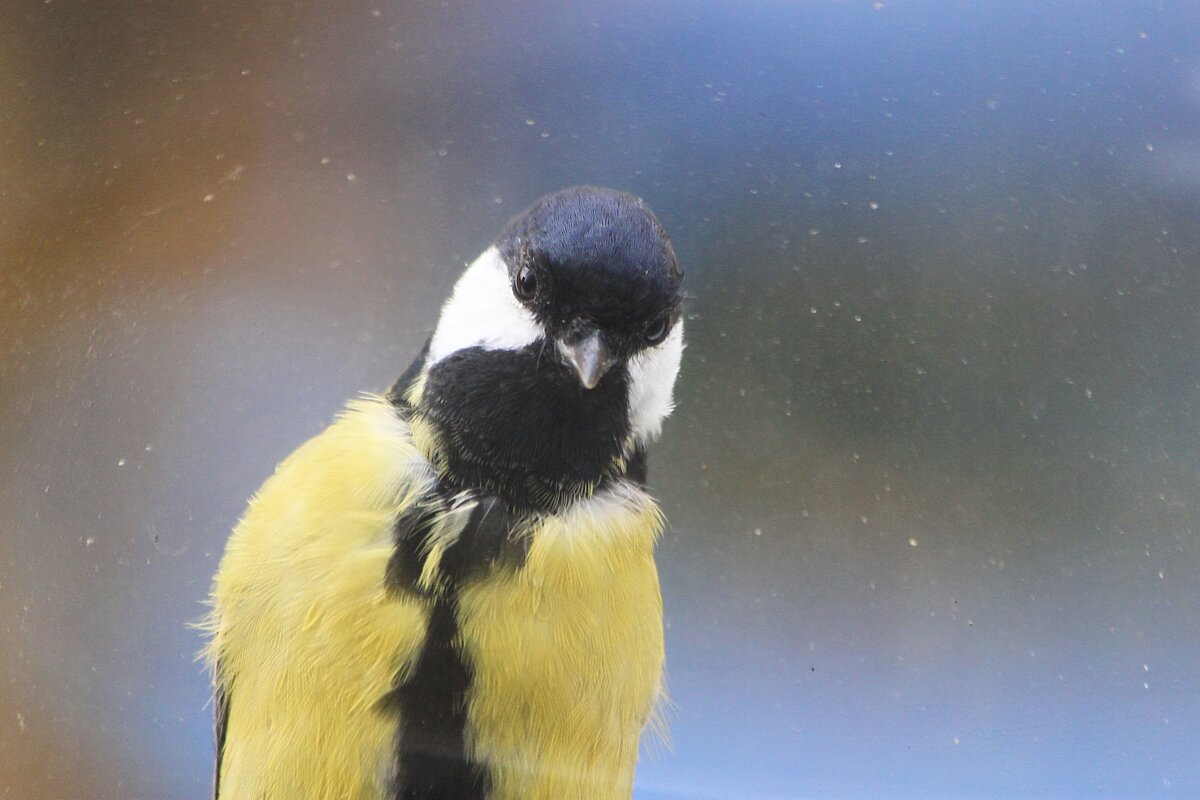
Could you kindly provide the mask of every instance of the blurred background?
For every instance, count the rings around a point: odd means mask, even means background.
[[[1117,798],[1200,797],[1200,28],[1200,5],[1180,2],[941,2],[277,3],[44,0],[11,7],[0,30],[0,796],[18,798],[204,798],[211,778],[210,710],[196,621],[228,532],[261,479],[359,390],[384,390],[419,350],[456,275],[515,214],[545,192],[587,181],[640,193],[666,224],[689,278],[688,340],[676,412],[651,460],[651,482],[672,524],[659,552],[667,618],[672,745],[647,747],[638,798]]]

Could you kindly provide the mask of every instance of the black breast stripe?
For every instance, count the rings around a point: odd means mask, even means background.
[[[473,676],[469,660],[458,646],[458,592],[466,582],[483,576],[493,568],[518,568],[523,561],[524,545],[512,537],[515,519],[498,499],[488,497],[477,502],[455,543],[448,548],[440,560],[440,591],[425,593],[415,583],[420,573],[419,554],[425,552],[421,538],[429,536],[436,513],[444,513],[447,500],[438,509],[437,500],[397,520],[396,547],[386,577],[392,591],[421,593],[429,598],[430,610],[425,642],[412,673],[381,700],[380,709],[399,715],[396,760],[396,778],[388,796],[390,800],[484,800],[491,785],[486,765],[472,761],[466,752],[467,696]]]

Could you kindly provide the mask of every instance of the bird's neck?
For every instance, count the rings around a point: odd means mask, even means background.
[[[628,373],[622,368],[612,370],[593,390],[582,389],[575,375],[536,345],[519,350],[501,351],[467,348],[444,358],[425,371],[408,397],[415,436],[445,482],[458,489],[471,489],[498,496],[514,510],[555,513],[573,501],[590,496],[607,481],[625,474],[633,450],[628,411]]]

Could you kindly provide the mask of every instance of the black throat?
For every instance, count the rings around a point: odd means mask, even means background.
[[[474,759],[468,746],[468,704],[475,671],[460,639],[458,600],[462,586],[496,569],[521,569],[528,542],[512,535],[519,519],[529,514],[554,513],[575,498],[588,495],[614,476],[641,483],[645,481],[645,453],[641,445],[624,454],[629,435],[628,398],[629,375],[624,367],[612,369],[593,390],[584,390],[573,372],[539,344],[517,351],[462,350],[430,367],[416,408],[408,402],[410,390],[423,373],[429,343],[388,394],[403,416],[435,425],[439,452],[431,454],[441,474],[434,496],[413,506],[395,521],[395,549],[384,576],[390,591],[427,598],[429,609],[427,636],[416,664],[380,701],[380,708],[398,713],[396,776],[387,796],[395,800],[482,800],[491,790],[490,764]],[[458,538],[441,557],[443,591],[431,593],[419,583],[433,525],[461,490],[472,490],[478,504]]]
[[[622,365],[611,370],[593,390],[583,388],[572,370],[560,362],[553,344],[540,342],[515,351],[468,348],[451,354],[430,368],[416,413],[435,425],[440,452],[435,455],[444,480],[462,489],[477,489],[502,498],[513,511],[554,512],[571,501],[591,494],[601,483],[622,473],[630,427],[628,408],[629,375]]]

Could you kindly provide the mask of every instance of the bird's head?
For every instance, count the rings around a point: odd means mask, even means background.
[[[580,186],[544,197],[509,223],[494,244],[467,268],[444,306],[423,367],[416,407],[441,426],[444,441],[454,440],[466,462],[492,464],[504,462],[516,470],[565,473],[566,480],[595,484],[606,470],[655,438],[672,407],[673,388],[682,355],[682,274],[669,240],[656,218],[638,197],[607,189]]]

